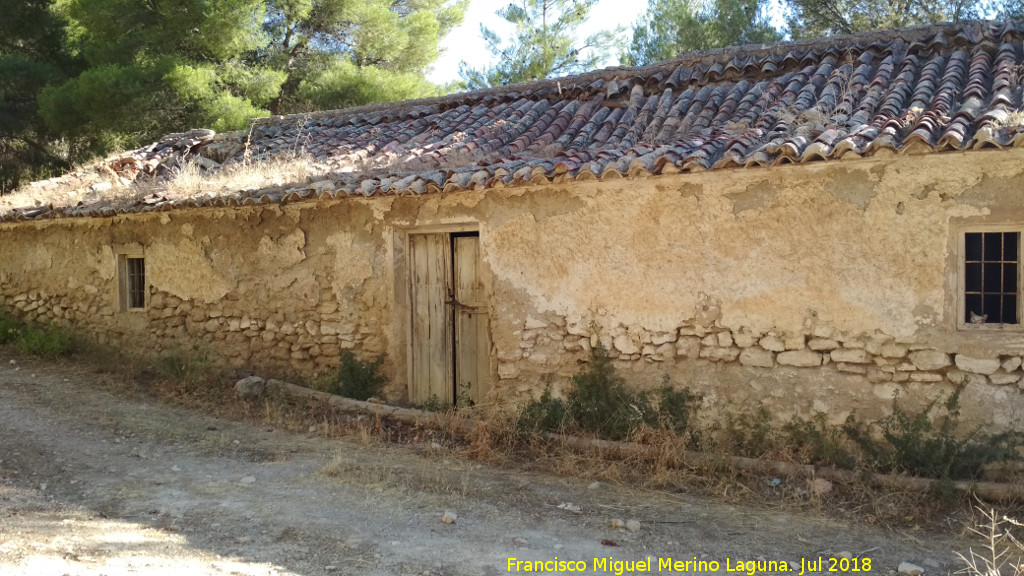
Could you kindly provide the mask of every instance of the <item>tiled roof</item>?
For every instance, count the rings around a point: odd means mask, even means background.
[[[612,68],[582,75],[418,101],[258,120],[246,131],[215,135],[194,131],[133,152],[113,164],[132,180],[137,172],[158,174],[191,158],[214,170],[226,163],[305,151],[323,179],[315,185],[268,188],[169,201],[157,195],[119,209],[82,206],[66,209],[37,208],[3,215],[4,219],[71,216],[103,216],[124,211],[164,210],[187,206],[253,204],[342,195],[419,194],[572,180],[585,180],[808,162],[890,151],[900,153],[1012,147],[1024,142],[1024,114],[1020,113],[1024,80],[1024,23],[967,22],[763,46],[749,46],[698,53],[646,68]]]

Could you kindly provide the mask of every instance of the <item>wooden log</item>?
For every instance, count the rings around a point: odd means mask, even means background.
[[[746,457],[718,455],[682,450],[674,463],[678,466],[730,466],[742,470],[785,477],[819,478],[842,483],[866,482],[875,487],[917,492],[927,492],[935,489],[938,481],[934,479],[898,475],[876,474],[784,462],[760,460]],[[471,433],[477,425],[474,421],[456,416],[451,413],[439,413],[355,400],[271,379],[267,381],[268,389],[290,396],[321,401],[343,411],[371,414],[415,426],[428,426],[465,434]],[[612,441],[550,433],[545,433],[543,438],[577,450],[598,449],[626,456],[654,457],[654,447],[633,442]],[[950,486],[954,491],[975,495],[987,501],[1000,502],[1024,502],[1024,484],[978,481],[953,481]]]
[[[302,387],[278,380],[272,379],[266,381],[268,389],[290,396],[324,402],[337,409],[349,412],[369,414],[416,426],[431,426],[444,429],[454,428],[463,433],[470,433],[475,427],[475,422],[446,413],[439,413],[400,407],[379,403],[356,400]]]

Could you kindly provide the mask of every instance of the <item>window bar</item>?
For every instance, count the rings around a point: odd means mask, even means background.
[[[145,267],[143,258],[127,258],[128,278],[128,303],[130,308],[145,308]]]
[[[1018,285],[1020,256],[1019,251],[1020,234],[1016,232],[965,233],[965,322],[973,324],[1018,324]]]

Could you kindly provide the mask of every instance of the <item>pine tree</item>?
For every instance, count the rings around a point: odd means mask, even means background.
[[[40,112],[49,127],[65,137],[89,141],[88,152],[99,153],[114,147],[139,145],[168,133],[203,126],[219,131],[242,128],[253,117],[373,103],[436,94],[438,89],[423,78],[427,68],[438,56],[440,39],[461,21],[466,0],[448,4],[440,0],[59,0],[63,12],[78,33],[73,40],[89,66],[79,75],[44,91],[39,98]]]
[[[273,69],[284,72],[288,77],[269,109],[275,114],[384,102],[436,95],[439,89],[425,80],[426,69],[440,56],[439,40],[461,23],[468,0],[449,2],[442,0],[271,0],[264,29],[269,40],[259,58]]]
[[[587,21],[590,10],[598,0],[520,0],[498,11],[498,15],[515,26],[514,38],[506,45],[495,31],[482,26],[481,32],[495,63],[480,69],[472,69],[463,61],[460,67],[460,74],[469,89],[478,89],[571,74],[593,69],[613,50],[617,43],[616,37],[617,31],[603,31],[578,42],[575,36],[580,25]]]
[[[633,28],[633,38],[629,49],[623,56],[622,61],[628,65],[644,65],[673,58],[685,53],[740,44],[758,44],[776,42],[782,39],[782,35],[769,24],[763,0],[713,0],[703,3],[698,0],[649,0],[648,10]]]
[[[81,62],[67,50],[66,23],[51,11],[50,1],[42,0],[1,1],[0,4],[0,83],[0,194],[13,190],[24,180],[49,176],[69,166],[64,154],[56,145],[54,138],[37,112],[37,97],[46,85],[62,81],[80,70]]]
[[[796,39],[811,38],[836,34],[846,34],[869,31],[981,18],[993,7],[985,0],[785,0],[789,14],[788,21],[791,35]]]

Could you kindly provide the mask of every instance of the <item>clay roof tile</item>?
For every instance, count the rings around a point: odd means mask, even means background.
[[[249,130],[223,134],[201,131],[172,135],[107,162],[111,170],[125,177],[165,177],[187,162],[198,162],[209,172],[242,162],[256,162],[285,154],[309,154],[311,169],[323,172],[336,184],[333,191],[300,185],[283,193],[273,188],[174,200],[158,196],[115,208],[98,204],[49,209],[33,207],[0,214],[0,220],[111,215],[128,211],[174,210],[189,206],[307,201],[339,195],[420,194],[551,182],[763,166],[878,154],[1024,146],[1024,130],[1010,120],[1021,111],[1024,25],[1019,23],[966,22],[772,45],[713,50],[644,68],[611,68],[576,76],[416,101],[254,120]]]

